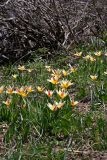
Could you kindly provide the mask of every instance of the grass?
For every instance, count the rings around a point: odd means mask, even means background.
[[[82,53],[78,52],[72,54],[72,57],[69,56],[64,58],[60,57],[57,61],[49,63],[37,59],[33,62],[28,62],[24,64],[5,66],[1,66],[0,97],[0,120],[1,124],[0,137],[1,141],[4,140],[1,144],[1,159],[17,160],[33,159],[56,160],[65,159],[63,160],[72,159],[90,159],[90,153],[96,152],[102,152],[107,150],[107,123],[106,116],[107,94],[107,65],[106,67],[107,59],[106,51],[102,51],[97,52],[93,51],[87,53],[82,50]],[[58,82],[58,84],[52,84]],[[53,93],[51,97],[51,92]]]

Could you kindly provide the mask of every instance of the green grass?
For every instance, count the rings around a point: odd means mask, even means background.
[[[2,133],[2,126],[0,132],[4,139],[3,149],[2,153],[1,158],[11,160],[25,160],[36,159],[43,160],[41,159],[52,160],[69,159],[71,157],[75,159],[77,155],[74,154],[87,150],[96,151],[103,151],[107,150],[107,122],[106,118],[107,94],[107,75],[103,73],[107,70],[107,56],[105,56],[106,51],[101,51],[102,55],[98,57],[94,55],[94,51],[87,53],[82,51],[82,57],[79,58],[75,56],[62,57],[50,63],[47,63],[41,60],[35,59],[35,62],[28,62],[24,64],[25,68],[34,70],[30,73],[27,70],[22,72],[18,70],[18,64],[7,66],[1,66],[1,77],[0,86],[4,86],[5,88],[2,94],[0,94],[0,120],[1,124],[7,124],[8,128],[5,134]],[[65,69],[67,72],[70,68],[71,57],[72,58],[73,64],[77,67],[77,71],[71,73],[66,77],[61,78],[66,79],[75,83],[68,89],[69,95],[62,101],[65,103],[63,107],[54,111],[53,111],[46,105],[49,103],[53,103],[60,100],[59,96],[55,92],[52,98],[48,98],[45,93],[38,93],[36,87],[39,86],[43,86],[47,89],[55,90],[60,89],[60,85],[53,85],[46,80],[50,78],[51,73],[46,70],[45,65],[51,65],[52,68],[56,70],[58,69]],[[34,92],[28,94],[28,96],[24,97],[18,94],[8,94],[6,91],[9,86],[13,87],[13,91],[14,90],[23,86],[32,86]],[[89,60],[85,60],[84,57],[88,54],[92,56],[97,60],[93,62]],[[69,102],[73,100],[73,96],[79,103],[74,107],[71,106]],[[7,98],[11,99],[11,103],[9,107],[8,107],[2,102],[7,100]],[[97,75],[96,81],[91,79],[90,75]],[[17,78],[15,80],[12,76],[13,74],[17,74]]]

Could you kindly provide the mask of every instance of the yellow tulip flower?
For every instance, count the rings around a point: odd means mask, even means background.
[[[89,55],[88,55],[83,58],[86,60],[90,60],[91,62],[95,62],[96,60],[93,56]]]
[[[105,71],[104,74],[107,75],[107,71]]]
[[[84,60],[89,60],[90,59],[90,55],[88,55],[82,58],[86,59]]]
[[[61,83],[60,84],[61,88],[66,89],[72,85],[74,84],[67,80],[63,80],[59,82]]]
[[[33,70],[34,69],[27,69],[27,70],[30,74]]]
[[[23,93],[19,93],[19,95],[21,95],[23,97],[27,97],[28,95],[28,93],[24,92]]]
[[[92,62],[95,62],[97,60],[93,57],[91,55],[89,60]]]
[[[0,89],[0,94],[2,94],[4,90],[4,86],[1,86]]]
[[[30,93],[34,91],[35,90],[31,87],[33,86],[27,86],[26,89],[26,91]]]
[[[8,100],[2,102],[4,103],[7,107],[9,107],[11,103],[11,99],[7,99]]]
[[[76,106],[79,102],[78,101],[74,101],[74,96],[72,96],[71,105],[72,107]]]
[[[38,92],[43,92],[44,91],[44,87],[40,86],[35,87],[37,88]]]
[[[52,77],[56,77],[58,80],[61,76],[61,70],[57,69],[58,70],[53,69],[52,71],[52,75],[51,73]]]
[[[99,51],[100,52],[95,52],[94,54],[99,57],[100,56],[103,54]]]
[[[60,109],[64,106],[65,102],[60,102],[62,101],[58,102],[55,102],[55,106],[56,105],[58,109]]]
[[[51,77],[51,79],[46,80],[50,82],[51,82],[51,83],[56,85],[57,84],[59,83],[59,78],[57,77]]]
[[[7,94],[11,94],[15,93],[14,89],[10,86],[9,86],[6,91]]]
[[[57,106],[54,104],[48,103],[47,106],[51,109],[49,110],[56,111],[57,110]]]
[[[16,79],[18,75],[17,74],[13,74],[12,76],[15,80]]]
[[[73,73],[77,71],[77,67],[71,67],[70,70],[71,73]]]
[[[60,98],[63,99],[69,94],[63,90],[61,90],[57,91],[59,90],[56,91]]]
[[[82,56],[82,52],[78,52],[74,54],[74,56],[81,57]]]
[[[52,97],[54,91],[48,90],[46,90],[45,93],[48,97]]]
[[[45,66],[45,67],[49,73],[50,71],[51,73],[52,69],[51,66]]]
[[[75,106],[80,102],[76,101],[71,101],[71,106],[73,107]]]
[[[90,77],[92,80],[96,80],[98,76],[96,75],[90,75]]]
[[[64,70],[63,68],[62,73],[64,77],[65,77],[69,75],[69,72]]]
[[[19,64],[18,70],[23,71],[27,70],[25,68],[25,66],[20,66]]]
[[[58,102],[55,101],[54,104],[48,103],[47,106],[53,111],[57,111],[55,110],[60,109],[64,106],[65,102],[60,102],[62,101]]]
[[[14,92],[22,96],[23,97],[27,97],[28,95],[28,93],[27,93],[25,88],[24,87],[20,87],[22,88],[16,89],[16,92]]]

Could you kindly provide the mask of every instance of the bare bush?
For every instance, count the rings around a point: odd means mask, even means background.
[[[102,0],[6,0],[0,2],[0,41],[1,39],[0,48],[0,56],[1,62],[5,60],[14,60],[24,55],[29,51],[33,51],[39,48],[47,47],[50,50],[54,50],[62,48],[66,50],[73,47],[72,46],[81,42],[89,42],[92,37],[97,37],[103,41],[106,46],[106,43],[103,38],[104,34],[106,33],[107,25],[107,2]]]

